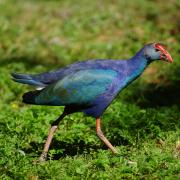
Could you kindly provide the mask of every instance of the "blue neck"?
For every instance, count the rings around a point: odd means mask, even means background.
[[[128,77],[126,81],[127,85],[128,84],[135,79],[140,75],[141,75],[141,74],[149,64],[149,62],[146,58],[143,53],[143,49],[141,49],[136,55],[127,61],[127,68],[128,66],[127,77]]]

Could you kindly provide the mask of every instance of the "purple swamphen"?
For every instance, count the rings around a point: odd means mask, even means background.
[[[65,106],[64,111],[58,119],[52,123],[50,131],[42,153],[40,157],[40,161],[46,160],[48,150],[54,134],[58,127],[59,123],[66,115],[77,112],[84,112],[85,114],[96,118],[96,131],[99,138],[111,149],[113,153],[117,153],[117,151],[106,138],[101,130],[100,118],[103,113],[120,91],[141,75],[141,74],[149,64],[155,60],[163,60],[172,63],[173,59],[166,49],[165,46],[159,43],[152,43],[144,46],[141,50],[136,53],[136,55],[128,60],[117,60],[105,59],[90,60],[82,62],[78,62],[57,70],[35,75],[12,73],[13,80],[17,82],[34,86],[37,90],[28,92],[23,95],[23,102],[29,104],[60,106]]]

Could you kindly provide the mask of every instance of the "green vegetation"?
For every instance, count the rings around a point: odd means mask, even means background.
[[[87,0],[79,1],[74,0],[58,1],[40,1],[0,0],[0,7],[0,124],[0,179],[99,179],[177,179],[180,175],[180,163],[179,159],[180,149],[179,131],[180,123],[180,85],[180,63],[179,59],[180,55],[180,22],[180,1],[172,0],[167,2],[138,0],[134,1],[91,1]],[[95,120],[78,113],[66,117],[60,125],[49,152],[48,161],[41,164],[35,163],[42,150],[51,122],[59,116],[63,109],[62,107],[32,106],[21,103],[21,95],[32,88],[13,82],[10,77],[10,72],[20,72],[33,73],[42,72],[58,68],[76,61],[97,58],[104,58],[125,59],[130,57],[146,43],[159,41],[168,45],[168,49],[174,59],[174,63],[170,64],[159,62],[152,64],[140,78],[122,92],[119,96],[106,111],[103,116],[103,130],[106,136],[119,151],[119,155],[114,156],[97,137],[95,131]],[[129,165],[128,160],[133,161]]]

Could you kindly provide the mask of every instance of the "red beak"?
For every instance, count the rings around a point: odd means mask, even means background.
[[[161,53],[160,58],[162,59],[160,60],[166,61],[170,63],[174,62],[173,61],[172,57],[171,56],[166,49],[167,48],[163,45],[159,43],[156,43],[155,46],[155,48],[159,50]]]

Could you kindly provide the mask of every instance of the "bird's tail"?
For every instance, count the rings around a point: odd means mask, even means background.
[[[30,91],[24,94],[23,97],[23,102],[29,104],[36,104],[35,99],[37,95],[38,95],[40,91],[38,90],[34,91]]]
[[[27,84],[41,88],[45,87],[45,85],[41,82],[37,80],[32,76],[34,75],[24,74],[11,73],[12,79],[17,82],[19,83],[26,84]]]

